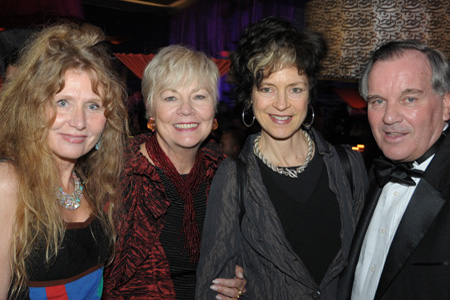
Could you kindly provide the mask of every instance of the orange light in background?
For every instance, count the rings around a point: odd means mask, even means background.
[[[114,45],[118,45],[128,41],[130,40],[130,38],[122,36],[108,36],[109,40],[110,43]]]
[[[6,28],[1,28],[0,26],[0,31],[4,31],[5,29]]]
[[[352,146],[352,150],[362,152],[364,151],[365,145],[363,144],[357,144],[357,146]]]

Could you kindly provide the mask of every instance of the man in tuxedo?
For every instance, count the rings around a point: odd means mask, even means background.
[[[364,209],[355,234],[349,258],[349,264],[340,282],[340,300],[422,300],[450,300],[450,133],[447,129],[450,116],[450,69],[448,61],[441,52],[414,41],[399,41],[384,44],[372,56],[362,75],[360,82],[360,93],[368,103],[368,116],[373,135],[385,158],[374,161],[373,177]]]

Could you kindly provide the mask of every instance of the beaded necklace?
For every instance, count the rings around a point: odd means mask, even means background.
[[[67,193],[63,191],[61,187],[58,188],[56,192],[56,196],[60,205],[64,208],[70,210],[75,210],[79,208],[81,204],[81,199],[83,191],[83,187],[77,175],[76,175],[74,171],[71,176],[74,180],[74,186],[75,184],[74,191],[71,193]]]

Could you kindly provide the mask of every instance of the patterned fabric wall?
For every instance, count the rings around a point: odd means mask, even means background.
[[[384,42],[394,40],[416,39],[442,51],[450,59],[450,0],[421,0],[417,1],[409,0],[313,0],[307,4],[306,15],[307,27],[323,33],[328,43],[329,51],[327,58],[323,61],[323,77],[333,79],[357,79],[371,52]]]

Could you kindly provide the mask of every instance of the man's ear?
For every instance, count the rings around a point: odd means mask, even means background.
[[[447,122],[450,118],[450,93],[445,93],[443,99],[443,121]]]

